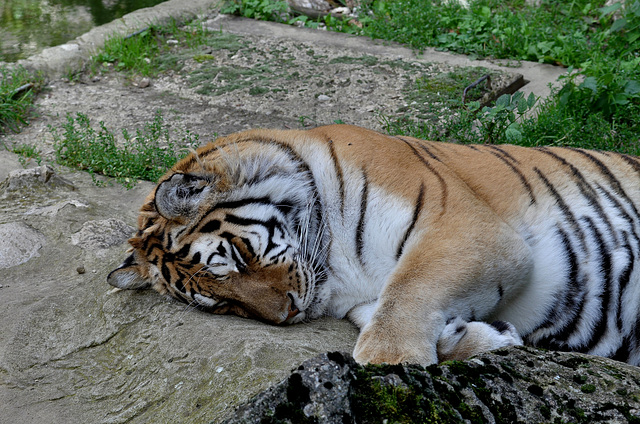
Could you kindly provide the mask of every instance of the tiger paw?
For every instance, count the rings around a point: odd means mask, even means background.
[[[522,339],[513,325],[507,322],[501,321],[496,321],[490,324],[482,322],[467,322],[458,317],[447,324],[445,328],[441,334],[437,344],[438,354],[438,358],[440,362],[450,360],[463,360],[480,353],[512,345],[523,345]]]
[[[383,363],[392,364],[398,364],[405,363],[427,365],[435,363],[437,358],[436,354],[435,345],[430,350],[426,343],[420,342],[410,336],[387,331],[383,329],[376,331],[373,327],[362,331],[354,349],[353,355],[355,360],[362,365],[370,363],[379,364]]]

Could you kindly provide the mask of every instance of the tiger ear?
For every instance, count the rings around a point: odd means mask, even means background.
[[[170,220],[182,217],[190,217],[197,211],[200,204],[210,190],[211,186],[209,180],[192,174],[188,174],[176,173],[169,178],[158,185],[155,195],[155,207],[159,214],[165,218]]]
[[[152,283],[143,277],[142,270],[142,266],[135,261],[134,254],[131,254],[122,264],[121,266],[111,272],[107,277],[107,282],[111,285],[117,288],[131,290],[148,288]]]

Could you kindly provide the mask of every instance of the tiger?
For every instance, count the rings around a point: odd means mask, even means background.
[[[240,316],[276,325],[300,323],[325,316],[348,319],[360,329],[352,355],[360,363],[410,363],[428,365],[444,360],[461,359],[501,347],[521,344],[555,350],[582,352],[640,365],[640,279],[638,261],[640,242],[640,159],[629,155],[569,147],[523,147],[511,145],[473,145],[426,141],[406,136],[392,136],[355,126],[338,124],[303,130],[253,129],[225,136],[195,150],[171,168],[144,201],[126,260],[106,277],[109,284],[120,289],[152,289],[207,312]]]

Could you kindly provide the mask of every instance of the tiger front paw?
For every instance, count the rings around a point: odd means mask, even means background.
[[[427,365],[436,363],[437,359],[435,345],[429,349],[428,344],[415,339],[409,335],[393,333],[383,330],[378,331],[372,328],[363,330],[356,344],[353,354],[355,360],[362,365],[370,363],[379,364],[383,363],[392,364],[398,364],[405,363]]]
[[[478,354],[503,347],[514,345],[523,345],[522,339],[513,325],[507,322],[501,321],[496,321],[490,324],[482,322],[466,322],[460,318],[456,318],[447,324],[438,341],[437,346],[438,358],[440,362],[450,360],[463,360]]]

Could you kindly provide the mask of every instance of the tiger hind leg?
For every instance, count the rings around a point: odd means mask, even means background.
[[[523,345],[522,339],[512,324],[502,321],[496,321],[490,324],[476,321],[468,322],[458,317],[449,321],[441,334],[437,343],[437,349],[439,362],[450,360],[463,360],[480,353],[499,348],[514,345]]]

